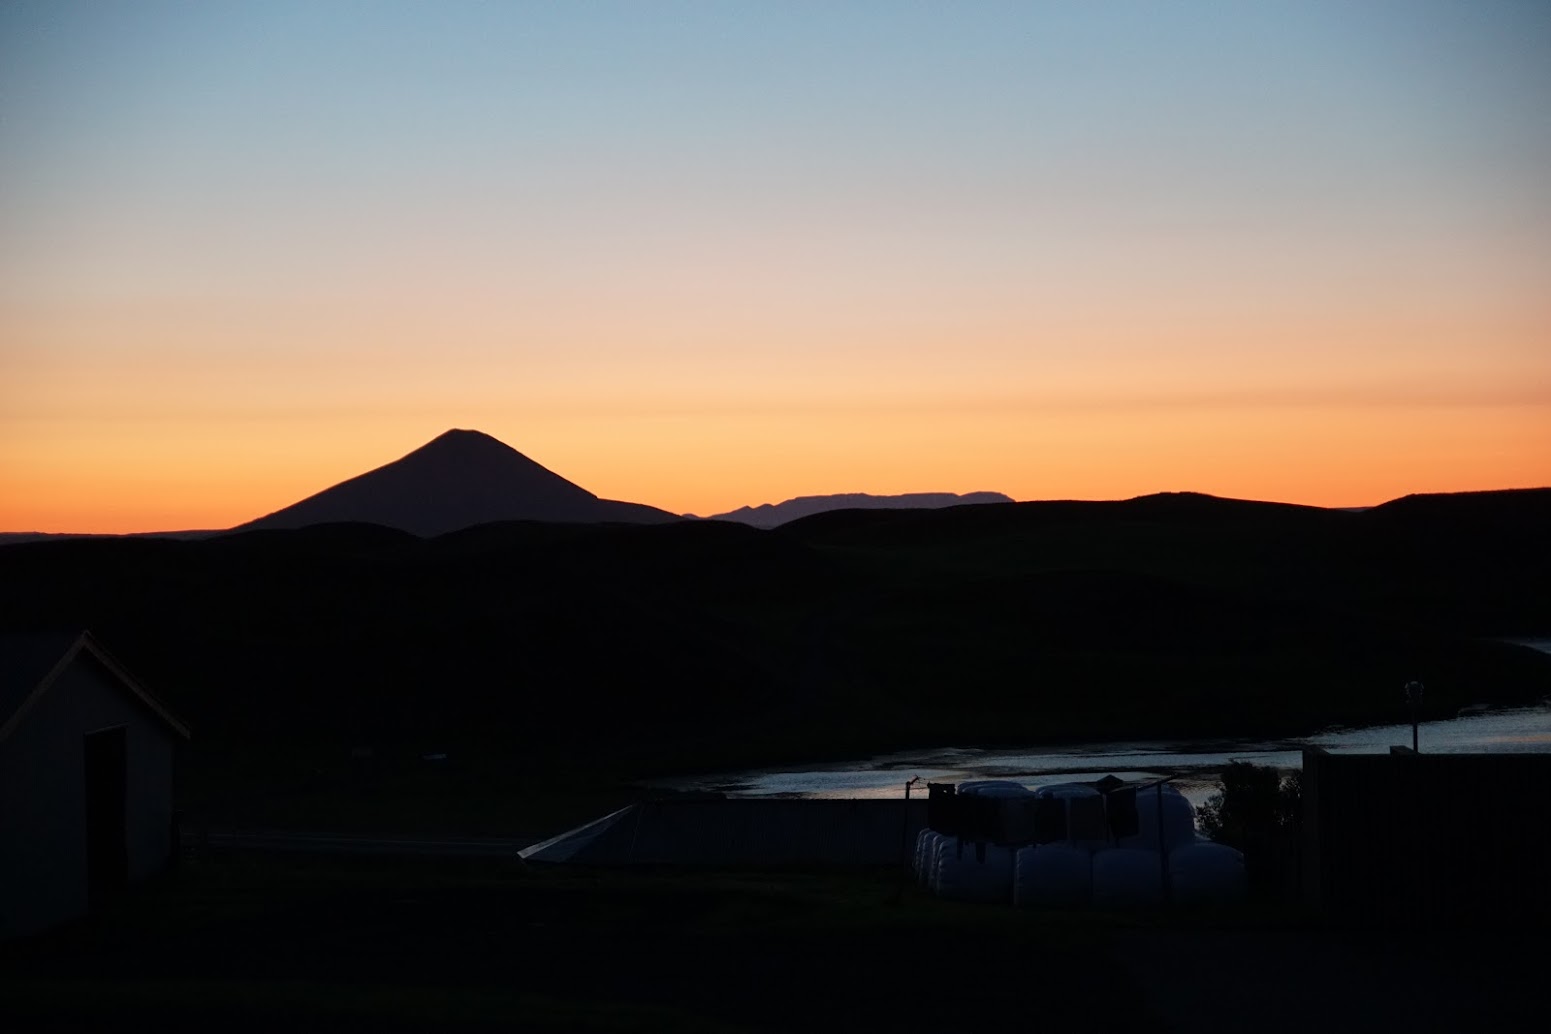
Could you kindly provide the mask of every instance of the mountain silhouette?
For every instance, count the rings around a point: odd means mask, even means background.
[[[960,505],[1014,502],[1009,496],[998,492],[973,492],[960,495],[952,493],[915,493],[879,496],[857,493],[798,497],[776,504],[765,504],[755,507],[745,506],[733,511],[715,515],[709,519],[734,521],[762,528],[773,528],[790,521],[833,510],[852,509],[934,509]]]
[[[476,430],[452,429],[401,458],[233,529],[237,531],[297,528],[325,523],[358,522],[377,524],[429,537],[493,521],[602,522],[661,523],[678,519],[675,515],[646,505],[602,499],[540,465],[499,440]]]

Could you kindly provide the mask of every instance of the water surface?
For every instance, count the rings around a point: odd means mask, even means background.
[[[769,796],[835,798],[903,797],[907,780],[956,782],[985,778],[1003,778],[1036,785],[1067,780],[1091,780],[1108,773],[1127,780],[1176,776],[1176,785],[1198,806],[1217,789],[1217,775],[1231,761],[1246,761],[1291,770],[1300,768],[1304,745],[1318,745],[1334,753],[1384,753],[1393,745],[1411,745],[1411,725],[1396,724],[1352,729],[1332,729],[1313,736],[1278,740],[1173,740],[1082,743],[1022,749],[945,748],[888,754],[854,762],[750,770],[743,772],[659,781],[651,785],[667,788],[721,792],[733,796]],[[1420,750],[1431,753],[1551,753],[1551,706],[1494,710],[1419,725]]]

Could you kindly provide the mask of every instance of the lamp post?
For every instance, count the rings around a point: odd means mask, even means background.
[[[1405,685],[1405,694],[1409,709],[1413,736],[1412,748],[1414,753],[1418,751],[1418,710],[1422,700],[1424,688],[1420,681],[1412,680]]]
[[[921,780],[919,776],[913,776],[905,785],[905,795],[904,818],[902,825],[901,844],[901,854],[907,861],[910,857],[910,844],[909,833],[911,825],[910,816],[910,804],[912,787]]]

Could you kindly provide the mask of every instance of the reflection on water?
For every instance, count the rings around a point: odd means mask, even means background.
[[[1391,745],[1410,745],[1411,725],[1400,724],[1356,729],[1334,729],[1308,738],[1273,741],[1170,741],[1131,743],[1089,743],[1024,750],[949,748],[897,753],[855,762],[785,769],[770,769],[657,782],[663,788],[725,792],[730,795],[841,798],[902,797],[906,780],[957,782],[970,779],[1001,778],[1036,784],[1091,779],[1110,773],[1127,780],[1176,776],[1176,784],[1197,807],[1217,789],[1217,774],[1232,760],[1291,769],[1301,767],[1303,745],[1318,745],[1334,753],[1385,753]],[[1488,712],[1420,725],[1420,750],[1430,753],[1551,753],[1551,706]]]

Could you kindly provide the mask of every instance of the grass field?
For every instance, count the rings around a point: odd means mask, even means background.
[[[1342,930],[1287,909],[1254,908],[1230,914],[1038,914],[933,900],[897,872],[557,872],[496,861],[231,856],[206,859],[131,895],[102,917],[0,947],[0,1030],[304,1031],[327,1030],[747,1031],[972,1029],[988,1022],[1073,1025],[1088,1030],[1290,1030],[1332,1011],[1332,1020],[1414,1021],[1431,1030],[1444,1020],[1489,1017],[1503,1030],[1529,1014],[1539,958],[1494,932]]]

